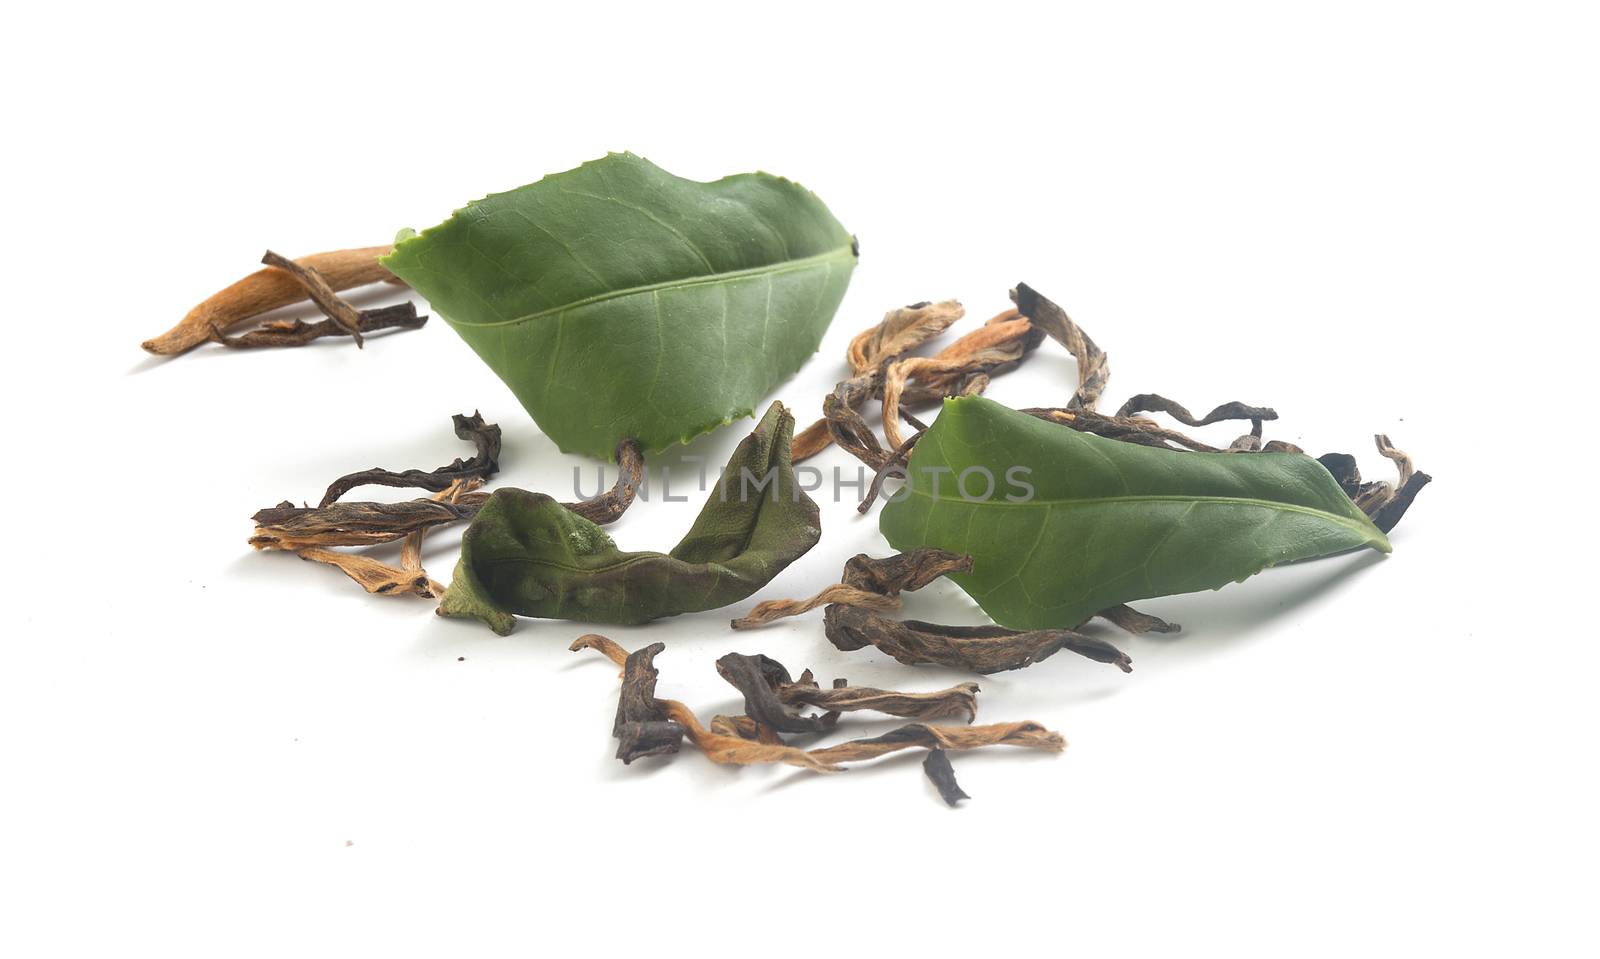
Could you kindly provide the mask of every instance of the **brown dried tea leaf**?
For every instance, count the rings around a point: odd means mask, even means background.
[[[301,285],[310,299],[327,317],[352,336],[357,347],[362,349],[364,342],[360,327],[360,312],[336,293],[315,267],[288,259],[268,249],[261,261],[264,265],[286,272]]]
[[[1068,409],[1094,409],[1109,378],[1108,357],[1082,329],[1073,322],[1063,309],[1020,281],[1010,295],[1019,313],[1064,346],[1078,363],[1078,386],[1067,405]]]
[[[257,549],[296,550],[320,546],[365,546],[393,542],[417,530],[467,519],[476,512],[486,494],[479,494],[478,498],[464,497],[461,503],[453,506],[442,506],[431,499],[419,499],[398,503],[337,503],[324,508],[296,507],[287,502],[257,512],[252,518],[258,525],[248,542]]]
[[[774,731],[746,715],[733,716],[717,715],[709,723],[709,731],[714,734],[739,738],[771,745],[784,745],[780,736]]]
[[[865,761],[908,748],[963,750],[1004,745],[1058,752],[1066,747],[1064,737],[1036,722],[1024,721],[976,726],[954,727],[932,726],[921,723],[908,724],[880,736],[857,740],[810,751],[809,755],[816,760],[832,764]]]
[[[853,374],[858,375],[874,371],[885,361],[899,356],[938,336],[965,315],[965,309],[958,301],[948,300],[937,303],[921,302],[889,311],[879,323],[854,337],[847,350],[847,360]]]
[[[335,566],[369,593],[379,595],[414,595],[435,600],[445,587],[432,581],[421,568],[412,569],[391,566],[359,554],[345,553],[323,548],[313,547],[297,551],[296,555],[302,559]]]
[[[366,556],[318,547],[299,549],[296,554],[301,559],[335,566],[370,593],[381,595],[414,595],[429,599],[438,599],[445,587],[429,578],[421,563],[422,543],[428,527],[420,527],[406,534],[402,542],[400,566],[394,567]],[[436,494],[431,501],[453,504],[478,480],[453,482],[450,487]]]
[[[1152,632],[1166,634],[1181,632],[1181,626],[1138,611],[1127,605],[1123,604],[1100,611],[1096,616],[1107,621],[1131,634],[1140,635]]]
[[[257,525],[248,543],[258,549],[297,550],[313,547],[340,546],[368,546],[399,540],[415,531],[465,520],[475,515],[488,495],[470,491],[452,503],[426,498],[394,503],[360,502],[338,502],[325,507],[296,507],[287,502],[257,512],[252,518]]]
[[[922,693],[908,693],[865,687],[850,686],[842,680],[836,680],[832,688],[823,689],[812,681],[808,670],[794,683],[779,686],[776,691],[780,700],[789,706],[806,705],[827,710],[830,714],[866,710],[902,717],[922,720],[959,718],[966,722],[973,722],[977,711],[976,694],[981,690],[977,683],[967,682],[946,689]]]
[[[943,800],[950,806],[956,806],[960,800],[972,798],[961,789],[957,782],[948,755],[944,749],[937,748],[929,751],[922,764],[928,779],[934,784]]]
[[[351,490],[362,486],[375,485],[396,488],[418,488],[436,492],[447,488],[458,481],[473,479],[485,481],[499,470],[498,460],[501,450],[501,431],[498,425],[485,423],[480,413],[476,412],[470,416],[457,414],[452,417],[454,432],[458,438],[473,443],[477,451],[470,459],[457,458],[447,465],[428,471],[413,469],[396,472],[379,467],[347,474],[329,485],[318,506],[325,507],[340,499]]]
[[[677,753],[685,733],[684,727],[668,718],[654,695],[658,673],[653,664],[654,657],[665,649],[664,644],[657,642],[642,648],[627,656],[623,663],[622,684],[612,735],[619,740],[617,758],[626,764],[645,756]]]
[[[177,355],[196,347],[261,314],[302,301],[306,298],[306,289],[291,273],[269,267],[251,274],[210,297],[195,307],[172,329],[143,343],[141,348],[159,355]],[[313,254],[296,260],[298,264],[316,271],[331,290],[344,290],[381,281],[400,283],[389,271],[378,263],[378,259],[392,248],[386,245]]]
[[[1114,665],[1126,672],[1132,672],[1131,658],[1108,642],[1072,630],[1060,629],[1017,631],[997,626],[951,626],[911,620],[897,621],[857,608],[836,605],[827,607],[824,619],[825,635],[836,648],[847,651],[873,646],[905,665],[940,665],[985,674],[1024,668],[1065,649],[1095,661]]]
[[[717,733],[704,727],[684,703],[671,700],[658,700],[669,719],[683,726],[689,739],[714,763],[740,766],[775,763],[782,763],[821,772],[840,772],[842,768],[835,763],[817,759],[805,751],[779,743],[747,740],[736,736]]]
[[[220,328],[211,328],[209,339],[226,347],[237,349],[279,348],[303,346],[320,338],[352,334],[330,318],[309,324],[302,319],[269,321],[254,329],[238,335],[224,334]],[[359,311],[358,331],[363,335],[391,329],[408,330],[421,328],[428,320],[427,315],[419,315],[413,302]]]
[[[877,609],[897,609],[901,604],[897,598],[857,589],[841,584],[833,584],[806,600],[772,600],[760,602],[745,616],[731,621],[731,628],[738,630],[752,629],[786,617],[797,616],[826,604],[839,603]]]
[[[859,553],[846,562],[842,582],[828,587],[806,600],[773,600],[760,603],[746,616],[731,622],[733,629],[750,629],[785,617],[799,615],[823,605],[835,604],[882,610],[898,608],[901,604],[898,595],[903,590],[915,590],[948,573],[971,570],[970,558],[938,549],[923,548],[881,559]]]
[[[992,319],[982,327],[965,335],[932,357],[916,357],[899,360],[886,367],[881,392],[885,438],[892,447],[900,447],[907,441],[900,429],[901,405],[929,402],[949,396],[981,392],[992,376],[1012,369],[1043,340],[1044,334],[1028,320],[1016,316],[1015,311],[1008,311]]]

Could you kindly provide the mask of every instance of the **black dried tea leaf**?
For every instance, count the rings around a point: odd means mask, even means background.
[[[677,753],[685,733],[683,726],[668,719],[657,703],[654,695],[658,672],[653,664],[653,658],[665,649],[664,644],[657,642],[635,651],[624,660],[621,690],[612,735],[619,740],[617,756],[625,765],[644,756]]]
[[[897,621],[860,608],[836,605],[827,607],[824,618],[825,635],[838,650],[851,651],[872,646],[906,665],[938,665],[985,674],[1024,668],[1065,649],[1098,662],[1114,665],[1124,672],[1132,672],[1131,657],[1108,642],[1068,629],[1018,631],[996,626],[951,626],[911,620]]]
[[[1201,427],[1224,421],[1251,421],[1253,425],[1252,434],[1261,436],[1262,422],[1279,418],[1276,411],[1266,407],[1257,407],[1235,401],[1221,404],[1202,417],[1196,417],[1180,404],[1159,394],[1148,393],[1133,396],[1120,407],[1116,415],[1120,417],[1127,417],[1146,412],[1165,412],[1189,427]]]
[[[325,507],[340,499],[349,491],[362,486],[373,485],[397,488],[419,488],[434,492],[442,490],[459,480],[487,480],[499,470],[498,460],[501,450],[501,431],[498,425],[485,423],[480,413],[476,412],[470,416],[456,414],[452,418],[455,435],[460,439],[474,443],[477,453],[469,459],[457,458],[447,465],[428,471],[413,469],[396,472],[379,467],[344,475],[330,484],[319,505]]]
[[[972,798],[964,792],[955,779],[954,772],[945,749],[936,748],[929,751],[922,764],[928,779],[934,784],[943,800],[950,806],[955,807],[960,800]]]
[[[790,711],[778,695],[779,688],[793,685],[793,679],[782,664],[766,656],[729,653],[716,660],[716,668],[721,677],[739,690],[744,699],[746,714],[759,724],[780,733],[819,733],[827,731],[834,723],[823,716],[800,716]]]

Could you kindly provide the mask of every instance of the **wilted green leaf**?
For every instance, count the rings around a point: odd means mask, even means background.
[[[511,631],[514,614],[588,622],[635,624],[680,613],[719,608],[747,597],[815,544],[820,536],[819,508],[798,486],[791,463],[792,415],[775,402],[754,430],[738,445],[691,530],[670,553],[620,551],[603,530],[545,495],[514,489],[499,489],[486,502],[463,537],[462,552],[452,583],[440,602],[440,614],[481,618],[501,635]]]
[[[1016,629],[1073,628],[1099,611],[1131,600],[1216,588],[1249,577],[1265,567],[1370,546],[1388,553],[1390,544],[1316,460],[1297,453],[1180,453],[1105,439],[1049,423],[981,397],[947,400],[937,421],[917,443],[908,466],[909,482],[881,511],[880,530],[897,550],[932,546],[973,556],[973,571],[950,576],[998,623]]]
[[[613,155],[469,205],[439,225],[398,242],[382,264],[417,290],[507,384],[547,435],[563,450],[607,458],[621,439],[632,438],[654,451],[750,413],[758,401],[795,372],[815,350],[844,293],[856,261],[854,241],[816,196],[793,182],[763,173],[742,174],[707,183],[681,179],[632,154]]]

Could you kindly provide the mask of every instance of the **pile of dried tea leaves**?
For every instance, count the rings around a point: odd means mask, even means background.
[[[873,471],[858,513],[886,498],[878,521],[893,555],[850,557],[837,582],[803,599],[764,599],[730,625],[739,632],[823,608],[823,635],[840,651],[874,648],[898,662],[985,674],[1028,667],[1064,650],[1130,673],[1131,657],[1085,628],[1099,618],[1130,634],[1177,632],[1180,627],[1127,605],[1146,598],[1218,588],[1270,567],[1367,547],[1388,552],[1390,533],[1431,479],[1383,434],[1374,437],[1380,455],[1394,462],[1395,480],[1364,480],[1352,455],[1335,451],[1313,459],[1293,444],[1263,436],[1276,410],[1232,400],[1199,415],[1162,393],[1137,393],[1110,414],[1096,410],[1110,378],[1108,355],[1061,307],[1023,282],[1010,291],[1011,305],[941,347],[935,343],[966,316],[959,301],[921,302],[893,310],[848,342],[845,377],[822,400],[822,417],[796,434],[791,413],[775,402],[733,453],[691,529],[670,552],[622,552],[601,528],[623,517],[644,482],[645,454],[742,416],[814,352],[847,286],[860,248],[817,197],[788,180],[748,173],[706,184],[680,179],[631,154],[615,154],[469,206],[422,235],[403,230],[396,244],[286,258],[268,251],[261,269],[211,296],[144,349],[172,356],[209,342],[237,349],[292,346],[424,325],[412,303],[360,310],[338,294],[368,284],[414,285],[479,352],[560,447],[614,460],[619,477],[601,496],[571,504],[519,488],[484,489],[499,470],[501,430],[478,414],[454,416],[454,432],[474,453],[433,469],[363,469],[332,480],[316,505],[284,503],[256,512],[250,545],[337,567],[371,594],[434,598],[438,614],[477,618],[504,635],[519,616],[628,625],[745,600],[820,541],[821,513],[797,480],[793,466],[837,445]],[[622,670],[613,734],[622,762],[679,752],[685,739],[716,764],[786,764],[825,773],[900,750],[923,749],[925,775],[949,805],[968,797],[955,780],[950,751],[1005,745],[1059,752],[1064,739],[1033,721],[976,726],[976,683],[917,693],[819,682],[762,654],[725,653],[714,667],[741,695],[744,712],[703,722],[682,702],[656,697],[658,642],[630,653],[602,635],[584,634],[570,648],[598,650]],[[1014,410],[982,396],[994,378],[1023,366],[1050,339],[1076,360],[1076,382],[1062,385],[1059,404]],[[966,591],[993,623],[958,627],[895,617],[903,597],[944,578]],[[468,522],[452,584],[436,583],[421,565],[423,538],[437,527]],[[820,747],[811,742],[863,710],[913,720],[889,733]],[[1152,418],[1157,415],[1190,430],[1232,422],[1248,430],[1217,446]],[[353,490],[375,486],[427,494],[396,502],[349,500]],[[248,322],[308,299],[324,319]],[[370,553],[399,542],[395,563]],[[941,405],[930,426],[918,414]]]
[[[733,765],[787,764],[818,772],[839,772],[849,763],[863,762],[906,749],[927,749],[924,771],[948,805],[969,797],[958,786],[946,752],[1004,745],[1059,753],[1066,745],[1062,736],[1030,721],[965,726],[933,725],[926,720],[954,718],[970,723],[976,718],[978,685],[972,682],[921,694],[849,686],[844,679],[834,679],[831,688],[821,688],[808,669],[795,679],[780,662],[763,655],[727,654],[716,661],[717,671],[743,696],[745,712],[736,716],[717,715],[706,725],[683,703],[655,697],[658,673],[653,661],[666,647],[659,641],[630,653],[605,636],[587,633],[572,643],[570,650],[595,649],[621,668],[621,688],[612,734],[618,741],[617,758],[627,765],[642,757],[677,753],[685,737],[714,763]],[[832,731],[845,713],[864,710],[918,720],[877,736],[856,739],[825,747],[799,748],[782,737],[816,735]],[[802,714],[803,707],[822,709],[820,714]]]

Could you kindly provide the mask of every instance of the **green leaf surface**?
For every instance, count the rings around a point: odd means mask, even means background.
[[[1110,440],[1044,421],[982,397],[947,399],[939,418],[915,446],[908,468],[909,481],[882,510],[879,529],[897,550],[931,546],[973,556],[973,571],[951,576],[997,623],[1016,629],[1074,628],[1101,610],[1133,600],[1216,588],[1247,578],[1266,567],[1370,546],[1388,553],[1390,544],[1316,460],[1300,454],[1177,452]]]
[[[765,173],[740,174],[709,183],[681,179],[632,154],[615,154],[469,205],[438,226],[399,240],[382,264],[428,299],[432,306],[507,384],[546,434],[563,450],[607,459],[620,439],[633,438],[656,451],[743,416],[814,353],[844,294],[857,259],[854,240],[816,196],[797,184]]]
[[[748,597],[819,541],[819,508],[797,484],[790,457],[794,417],[775,402],[754,430],[738,445],[689,533],[669,553],[620,551],[602,529],[545,495],[516,489],[496,490],[464,533],[460,562],[438,608],[442,615],[480,618],[500,634],[511,631],[515,614],[598,623],[637,624],[661,617],[725,606]]]

